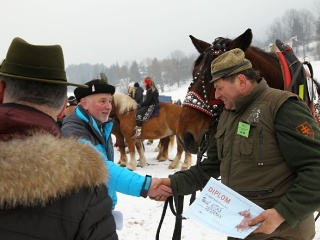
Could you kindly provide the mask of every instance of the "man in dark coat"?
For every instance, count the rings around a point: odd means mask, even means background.
[[[221,175],[221,182],[261,207],[265,210],[257,216],[253,216],[248,225],[252,226],[259,224],[258,228],[246,237],[247,240],[288,239],[293,240],[308,240],[313,239],[315,232],[315,225],[313,213],[319,208],[320,198],[320,186],[318,182],[320,175],[320,129],[308,106],[296,95],[291,92],[270,88],[265,80],[253,69],[250,61],[246,59],[243,51],[239,49],[233,49],[222,54],[213,61],[211,67],[212,83],[215,90],[215,98],[224,101],[224,109],[220,116],[215,137],[207,153],[208,157],[186,171],[180,171],[166,179],[161,179],[159,183],[175,186],[178,195],[187,195],[193,191],[202,189],[211,177],[217,178]],[[232,236],[227,240],[236,240]]]
[[[0,194],[0,239],[53,239],[95,239],[118,240],[115,223],[111,210],[112,204],[105,184],[108,179],[108,173],[103,160],[99,153],[90,146],[73,139],[60,139],[61,132],[56,120],[62,117],[67,101],[67,84],[82,87],[86,86],[67,82],[62,49],[59,45],[48,45],[44,46],[32,45],[19,38],[14,38],[11,44],[6,57],[0,67],[0,112],[0,179],[1,183]]]
[[[138,104],[141,104],[143,101],[143,95],[144,89],[141,87],[140,86],[138,82],[137,81],[134,85],[135,89],[135,96],[134,98]]]

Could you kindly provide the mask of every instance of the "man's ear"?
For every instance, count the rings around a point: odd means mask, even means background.
[[[88,110],[88,102],[86,101],[88,101],[87,97],[83,97],[85,98],[81,98],[80,101],[81,106],[86,110]]]
[[[3,103],[4,95],[5,86],[5,82],[4,81],[0,81],[0,104]]]
[[[68,102],[68,98],[66,98],[65,102],[63,106],[63,107],[60,112],[57,116],[57,119],[63,118],[66,107]]]
[[[239,84],[242,89],[246,87],[247,83],[247,79],[245,75],[241,74],[239,74],[238,77],[239,80]]]

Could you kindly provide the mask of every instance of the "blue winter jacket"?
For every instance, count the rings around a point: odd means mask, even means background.
[[[74,112],[63,120],[62,127],[62,133],[63,137],[73,137],[77,138],[82,142],[90,144],[102,154],[109,172],[109,179],[107,184],[109,195],[112,199],[114,209],[117,202],[117,196],[116,192],[121,192],[121,193],[133,196],[141,196],[143,185],[144,187],[144,193],[150,188],[151,178],[144,176],[138,174],[120,166],[114,163],[113,145],[111,135],[113,124],[112,120],[98,125],[97,121],[80,105],[78,105]]]

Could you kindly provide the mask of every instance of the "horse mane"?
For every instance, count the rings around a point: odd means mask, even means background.
[[[116,92],[113,96],[113,100],[114,102],[115,108],[117,108],[121,114],[123,114],[127,112],[135,109],[137,105],[136,101],[129,96],[125,94]]]
[[[264,50],[260,48],[254,46],[250,46],[249,49],[250,49],[254,52],[259,52],[267,58],[271,58],[270,57],[277,61],[278,61],[277,55],[273,52],[267,52]]]

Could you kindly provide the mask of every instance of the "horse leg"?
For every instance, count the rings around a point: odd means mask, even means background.
[[[145,167],[146,165],[146,158],[144,154],[144,150],[142,145],[142,141],[140,140],[136,140],[135,142],[135,146],[140,157],[140,164],[138,164],[142,167]]]
[[[181,170],[186,170],[190,168],[192,161],[192,155],[189,153],[185,152],[185,159],[181,167]]]
[[[125,145],[124,136],[120,130],[120,127],[118,123],[116,122],[115,121],[114,127],[112,131],[116,138],[116,146],[118,146],[120,153],[120,159],[118,163],[120,166],[125,167],[127,163],[127,156],[125,150]]]
[[[119,162],[120,166],[125,167],[126,167],[127,161],[128,161],[127,156],[125,150],[125,146],[124,142],[122,145],[120,142],[119,146],[120,156],[120,160]]]
[[[127,140],[127,144],[129,151],[130,157],[130,161],[126,166],[128,169],[133,171],[136,170],[137,162],[136,163],[135,152],[135,141],[131,139],[129,139]]]
[[[160,140],[161,146],[159,150],[158,156],[155,158],[160,161],[164,161],[168,159],[168,150],[170,139],[170,137],[166,137],[161,139]]]
[[[160,140],[157,146],[154,151],[156,152],[160,152],[161,146],[162,144]]]
[[[179,142],[177,138],[176,137],[177,149],[177,153],[174,159],[170,165],[168,167],[169,169],[173,169],[178,168],[181,158],[181,156],[184,150],[180,142]]]

